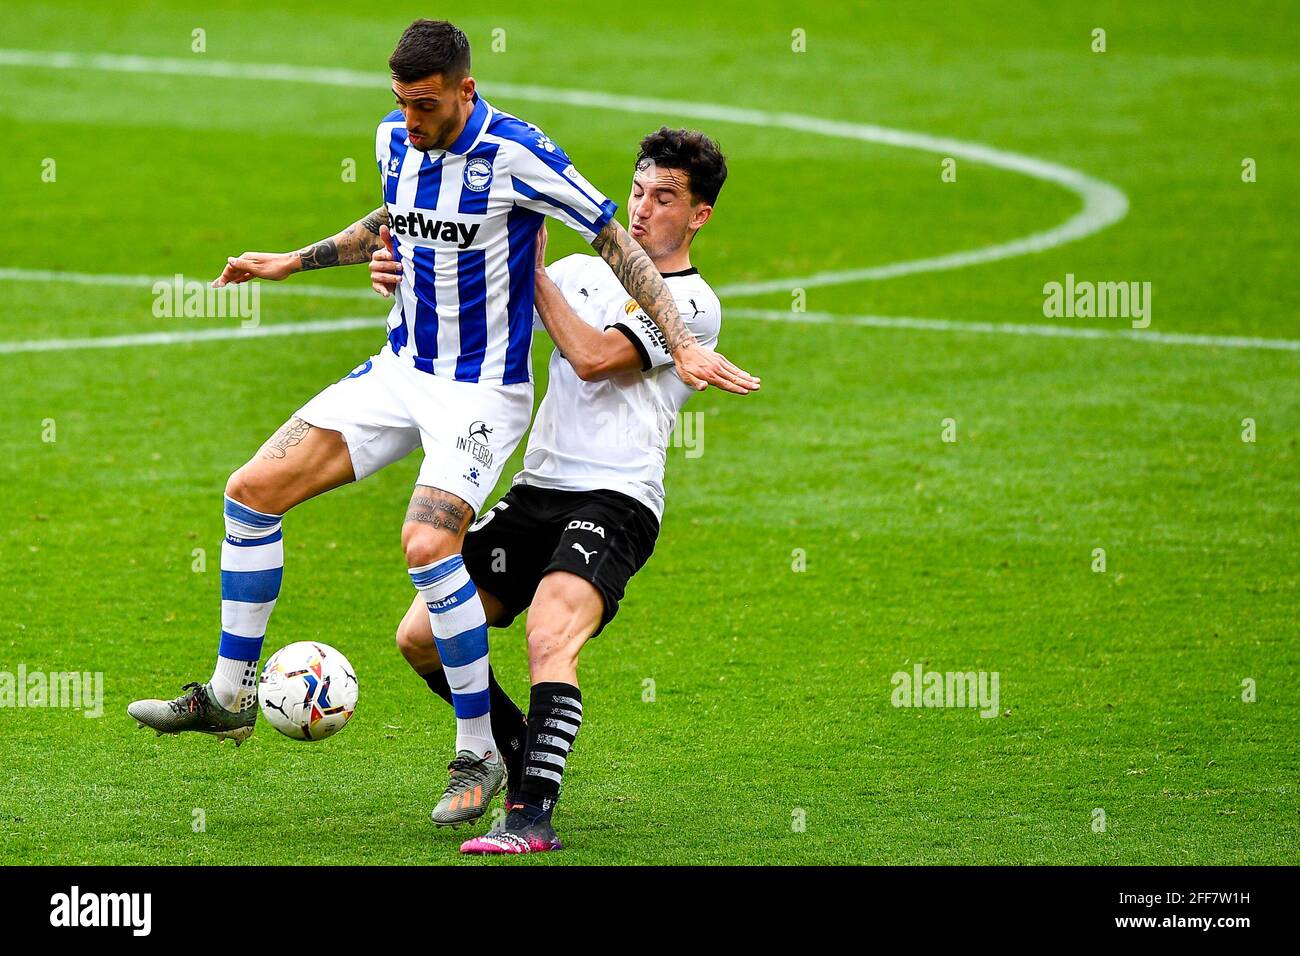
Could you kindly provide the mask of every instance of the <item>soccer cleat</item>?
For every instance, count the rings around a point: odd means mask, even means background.
[[[128,707],[128,714],[135,719],[140,727],[148,727],[155,730],[159,736],[190,731],[211,734],[219,740],[233,739],[237,747],[253,733],[257,712],[255,698],[250,698],[249,705],[239,712],[232,712],[221,706],[208,685],[192,682],[183,686],[186,693],[171,701],[151,699],[133,701]]]
[[[460,851],[465,854],[487,855],[502,854],[518,854],[562,850],[562,845],[552,825],[549,814],[521,803],[507,805],[509,812],[504,821],[485,835],[471,839],[462,844]]]
[[[442,797],[430,816],[438,826],[452,826],[475,820],[484,814],[492,799],[504,787],[506,774],[504,761],[493,751],[481,757],[468,750],[461,750],[449,765],[451,777]]]

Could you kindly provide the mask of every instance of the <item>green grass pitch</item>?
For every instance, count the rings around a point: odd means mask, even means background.
[[[1297,339],[1295,155],[1300,77],[1293,32],[1271,4],[915,4],[665,3],[623,10],[566,0],[446,13],[470,34],[480,88],[491,101],[542,126],[622,206],[637,138],[661,122],[706,128],[727,150],[732,175],[693,258],[715,287],[792,277],[789,290],[724,297],[723,351],[765,380],[758,396],[700,395],[705,453],[669,452],[667,514],[654,558],[632,584],[618,620],[582,655],[586,716],[555,822],[569,849],[533,863],[1007,863],[1200,864],[1299,863],[1298,352],[1289,350],[761,320],[743,310],[790,312],[796,277],[973,250],[1049,228],[1079,212],[1079,197],[1055,184],[963,159],[945,183],[938,153],[782,129],[499,97],[493,84],[527,84],[791,113],[972,141],[1070,167],[1122,189],[1131,207],[1123,220],[1079,241],[983,265],[806,289],[808,312],[1125,329],[1128,319],[1045,319],[1043,284],[1064,279],[1151,282],[1152,332]],[[323,335],[0,354],[0,672],[103,672],[104,716],[57,708],[0,708],[0,863],[461,863],[456,846],[474,830],[437,831],[427,819],[450,758],[452,716],[399,659],[392,633],[411,597],[398,535],[417,459],[297,509],[286,521],[286,580],[266,648],[316,638],[343,649],[360,672],[361,705],[350,728],[320,745],[295,744],[263,725],[244,748],[137,731],[124,706],[208,676],[217,645],[222,483],[297,406],[378,347],[385,308],[380,301],[263,290],[264,325],[370,315],[374,327]],[[0,269],[207,278],[244,249],[289,250],[334,232],[376,206],[373,126],[390,108],[383,66],[401,29],[428,5],[254,3],[125,5],[9,0],[3,48],[373,71],[375,88],[0,63]],[[79,283],[0,271],[4,342],[232,328],[230,319],[155,319],[149,283]],[[924,670],[998,672],[1000,712],[892,706],[891,674]],[[522,625],[493,635],[494,667],[520,700],[528,687]],[[362,270],[335,270],[288,282],[362,289]],[[533,353],[540,399],[550,343],[541,336]],[[582,248],[553,226],[552,257]]]

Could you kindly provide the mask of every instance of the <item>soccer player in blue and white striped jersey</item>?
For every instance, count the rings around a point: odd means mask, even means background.
[[[388,239],[403,267],[383,347],[304,405],[227,483],[222,568],[222,625],[216,670],[207,684],[194,683],[177,699],[137,701],[128,710],[142,724],[163,732],[200,731],[241,741],[251,734],[256,718],[256,676],[267,625],[280,591],[283,561],[282,516],[300,502],[367,475],[421,447],[425,454],[401,535],[412,582],[428,609],[433,635],[452,690],[458,733],[450,782],[433,816],[441,824],[477,817],[504,782],[504,771],[490,723],[491,681],[484,610],[460,554],[465,531],[527,428],[532,406],[530,354],[537,227],[546,216],[558,219],[588,239],[664,334],[680,378],[693,388],[717,387],[744,394],[758,381],[694,339],[652,261],[613,217],[617,206],[592,186],[544,132],[487,104],[470,74],[470,48],[464,33],[446,21],[417,20],[404,32],[389,62],[397,108],[378,125],[375,143],[384,201],[374,212],[336,235],[290,254],[247,253],[230,259],[215,284],[286,277],[300,271],[365,262]]]

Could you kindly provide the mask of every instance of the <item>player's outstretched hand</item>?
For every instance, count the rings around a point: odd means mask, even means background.
[[[278,253],[246,252],[239,256],[228,258],[227,263],[220,276],[212,282],[213,287],[219,288],[229,284],[236,284],[245,282],[252,278],[258,278],[270,280],[281,280],[298,271],[300,264],[297,253]]]
[[[395,288],[401,282],[402,263],[395,260],[390,232],[387,225],[380,225],[380,235],[383,245],[373,253],[369,264],[372,289],[386,298],[391,297]]]
[[[746,395],[760,388],[761,380],[736,366],[720,353],[694,344],[679,347],[673,354],[676,371],[683,382],[696,390],[704,390],[710,385],[735,394]]]

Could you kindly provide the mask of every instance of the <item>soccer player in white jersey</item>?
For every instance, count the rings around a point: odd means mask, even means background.
[[[675,373],[663,334],[602,258],[575,254],[543,268],[544,230],[536,275],[536,309],[554,341],[548,388],[533,424],[522,469],[508,493],[469,530],[463,556],[492,626],[505,627],[526,607],[531,690],[527,720],[503,691],[492,698],[492,710],[508,768],[507,816],[492,832],[463,844],[461,852],[487,854],[549,851],[561,848],[551,821],[569,752],[583,719],[582,695],[576,682],[580,648],[614,618],[627,583],[652,554],[664,505],[663,479],[666,451],[678,414],[693,391]],[[662,128],[642,140],[628,203],[629,230],[664,278],[690,331],[707,347],[716,344],[720,326],[720,302],[689,260],[692,242],[709,219],[728,170],[716,143],[700,132]],[[417,599],[398,628],[397,641],[408,662],[440,697],[453,699],[427,615]],[[370,275],[381,285],[399,268],[383,250],[376,252]]]
[[[197,731],[242,742],[253,730],[256,714],[256,680],[267,623],[280,591],[283,565],[282,516],[304,500],[366,476],[422,446],[425,455],[401,533],[409,572],[448,675],[457,721],[456,755],[436,819],[447,824],[499,789],[505,774],[490,724],[491,684],[484,610],[460,555],[464,534],[527,427],[533,404],[530,361],[536,234],[546,215],[562,221],[592,243],[667,336],[678,370],[691,384],[748,392],[755,380],[700,344],[685,326],[658,271],[613,216],[617,206],[594,188],[550,139],[535,127],[492,107],[477,93],[466,35],[446,21],[418,20],[404,32],[389,62],[398,107],[378,125],[375,144],[384,204],[342,232],[291,254],[248,253],[229,260],[216,285],[367,261],[388,229],[405,271],[388,318],[387,340],[379,350],[304,405],[227,483],[222,568],[222,623],[217,663],[210,682],[189,684],[177,699],[134,701],[127,710],[142,724],[163,733]]]

